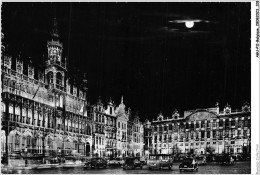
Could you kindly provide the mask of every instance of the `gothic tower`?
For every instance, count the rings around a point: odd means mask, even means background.
[[[51,38],[47,43],[48,57],[46,62],[45,77],[46,77],[45,82],[49,85],[49,89],[53,91],[55,95],[54,104],[56,107],[60,107],[63,108],[65,94],[66,92],[65,87],[66,89],[66,82],[65,77],[67,70],[66,61],[67,60],[62,58],[63,44],[59,41],[59,37],[58,26],[56,18],[54,18],[52,22],[52,27],[51,32],[50,34]]]

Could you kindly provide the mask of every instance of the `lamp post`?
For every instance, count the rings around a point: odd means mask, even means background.
[[[26,167],[28,163],[27,156],[27,149],[26,147],[24,151],[25,153],[25,165]]]
[[[59,147],[58,152],[59,160],[59,164],[61,164],[61,149]]]

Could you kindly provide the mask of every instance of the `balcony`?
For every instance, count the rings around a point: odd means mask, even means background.
[[[65,68],[65,64],[61,62],[54,60],[49,60],[45,62],[47,63],[46,64],[47,66],[52,65],[57,65],[63,68]]]

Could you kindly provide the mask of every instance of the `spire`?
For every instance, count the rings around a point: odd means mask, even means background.
[[[121,98],[121,104],[123,104],[123,95]]]
[[[56,17],[55,19],[54,17],[52,21],[52,25],[51,34],[52,38],[59,38],[58,25]]]

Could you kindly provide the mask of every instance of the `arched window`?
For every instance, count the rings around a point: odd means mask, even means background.
[[[53,84],[53,72],[49,72],[47,75],[47,83],[52,84]]]
[[[62,86],[62,75],[59,71],[56,75],[56,84]]]

